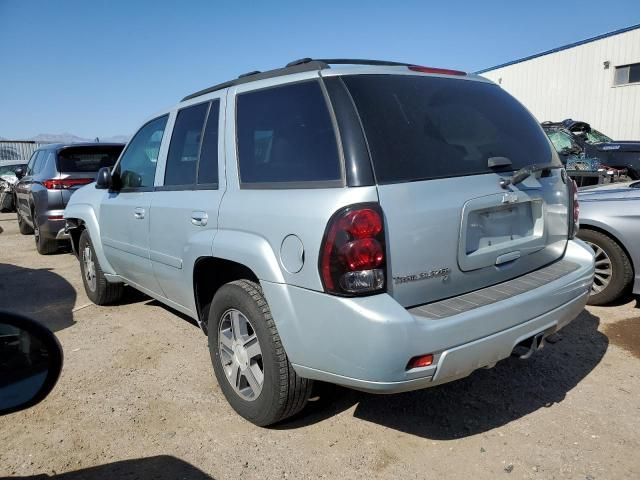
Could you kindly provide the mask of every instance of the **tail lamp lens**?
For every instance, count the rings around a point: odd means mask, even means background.
[[[386,269],[385,262],[385,249],[382,213],[378,204],[359,204],[342,209],[331,217],[326,229],[320,256],[320,273],[326,292],[341,295],[354,295],[374,292],[384,289]]]
[[[64,190],[79,186],[85,185],[93,182],[93,178],[76,178],[74,179],[54,179],[44,180],[42,183],[45,188],[49,190]]]
[[[571,179],[569,183],[570,192],[572,209],[572,217],[570,220],[570,229],[569,238],[575,238],[579,229],[579,213],[580,209],[579,207],[578,188],[575,180]]]

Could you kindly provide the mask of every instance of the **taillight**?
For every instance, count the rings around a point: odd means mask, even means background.
[[[348,296],[379,292],[385,289],[386,268],[384,230],[382,211],[378,203],[354,204],[335,213],[328,222],[320,252],[319,269],[324,288],[329,293]]]
[[[570,220],[569,233],[569,238],[572,239],[577,235],[579,228],[579,209],[578,188],[574,179],[570,179],[569,186],[570,206],[572,217]]]
[[[73,179],[54,179],[44,180],[42,183],[45,188],[51,190],[62,190],[69,189],[74,187],[88,184],[94,181],[92,178],[77,178]]]
[[[448,75],[462,76],[466,76],[466,72],[462,71],[449,69],[429,67],[415,65],[411,65],[407,67],[410,70],[423,73],[437,74]]]

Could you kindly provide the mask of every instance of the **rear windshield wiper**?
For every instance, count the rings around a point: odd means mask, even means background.
[[[554,162],[543,164],[533,164],[529,166],[524,167],[518,170],[509,178],[503,178],[499,181],[502,188],[507,188],[508,185],[515,185],[523,181],[534,173],[541,171],[562,168],[562,164]]]

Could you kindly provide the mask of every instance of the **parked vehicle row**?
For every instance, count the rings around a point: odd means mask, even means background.
[[[73,192],[82,186],[93,182],[98,170],[103,167],[113,167],[124,146],[124,144],[88,143],[67,145],[59,144],[52,144],[41,147],[34,152],[26,166],[18,168],[15,173],[19,179],[14,188],[14,200],[20,232],[24,234],[33,234],[38,252],[42,254],[51,254],[57,250],[60,242],[69,239],[64,230],[65,225],[63,211]]]
[[[540,126],[519,103],[491,81],[463,72],[381,61],[303,59],[278,70],[249,74],[190,95],[173,107],[149,119],[130,140],[114,168],[101,168],[95,184],[77,190],[65,208],[66,229],[78,258],[86,293],[97,305],[118,302],[126,283],[196,320],[208,338],[213,369],[226,399],[240,415],[260,426],[275,423],[303,409],[315,379],[378,393],[391,393],[429,387],[460,378],[513,354],[527,357],[581,312],[587,301],[595,272],[593,250],[575,237],[578,225],[578,193]]]

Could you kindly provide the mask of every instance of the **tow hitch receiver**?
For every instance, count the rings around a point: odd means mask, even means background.
[[[521,359],[527,359],[531,357],[534,352],[538,350],[544,346],[544,331],[537,334],[522,341],[515,346],[512,352],[512,356],[518,357]]]

